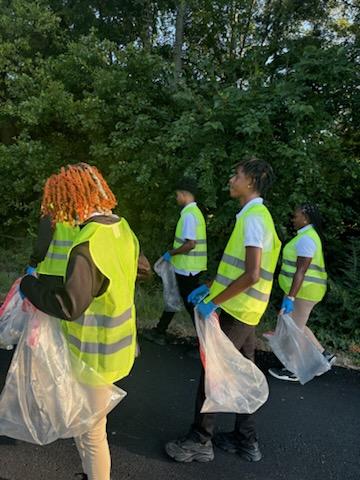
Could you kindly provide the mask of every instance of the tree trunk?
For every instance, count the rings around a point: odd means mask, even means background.
[[[184,24],[185,16],[186,4],[185,0],[179,0],[177,7],[176,22],[175,42],[174,49],[174,64],[175,68],[174,69],[175,85],[177,84],[181,76],[182,72],[182,53],[184,33]]]
[[[152,45],[152,40],[153,16],[154,12],[153,7],[154,9],[152,2],[148,1],[146,6],[145,15],[145,23],[144,28],[145,26],[144,35],[144,48],[149,52],[151,51]]]

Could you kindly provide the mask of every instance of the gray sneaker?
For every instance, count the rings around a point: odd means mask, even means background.
[[[169,442],[165,445],[165,450],[169,457],[178,462],[188,463],[193,461],[202,462],[208,462],[214,460],[214,453],[212,443],[210,440],[204,443],[195,440],[189,437],[184,437],[179,439]]]
[[[214,435],[214,444],[219,448],[225,451],[230,453],[237,454],[242,458],[247,461],[252,462],[261,461],[262,455],[257,442],[250,444],[246,444],[240,441],[234,432],[220,432]]]

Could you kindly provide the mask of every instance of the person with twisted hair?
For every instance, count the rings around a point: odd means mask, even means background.
[[[189,295],[188,300],[195,305],[200,316],[205,320],[215,311],[220,309],[219,322],[223,331],[241,353],[254,363],[255,357],[255,327],[259,322],[268,304],[272,287],[273,279],[281,244],[278,238],[270,212],[264,204],[262,196],[267,192],[273,182],[274,176],[272,168],[268,163],[252,156],[238,164],[229,182],[230,196],[239,201],[241,209],[237,215],[235,225],[220,262],[216,276],[210,288],[206,285],[200,286]],[[258,442],[253,414],[237,414],[233,431],[214,433],[216,413],[200,413],[205,399],[205,373],[202,367],[195,405],[195,414],[193,423],[187,435],[166,444],[164,448],[170,457],[179,462],[189,462],[193,461],[208,462],[214,459],[213,441],[218,448],[236,454],[248,461],[259,461],[262,457]]]
[[[65,223],[72,226],[79,225],[79,231],[68,252],[63,284],[55,286],[40,278],[25,274],[20,285],[21,293],[38,309],[62,321],[62,328],[70,349],[73,353],[101,376],[105,384],[111,384],[128,375],[132,367],[136,352],[136,332],[134,298],[135,283],[138,273],[139,243],[124,217],[115,216],[112,211],[118,202],[98,169],[85,163],[80,163],[62,168],[59,174],[52,175],[46,182],[41,210],[44,215],[50,217],[55,225]],[[111,461],[106,432],[106,415],[88,432],[75,439],[82,462],[83,470],[81,477],[88,480],[110,480]],[[94,388],[90,391],[97,403],[104,402],[102,390]],[[142,273],[150,268],[143,257]]]
[[[282,265],[279,277],[279,284],[284,293],[280,313],[289,314],[296,324],[332,365],[336,359],[334,354],[325,350],[307,324],[311,313],[316,304],[320,302],[326,293],[327,285],[327,275],[324,261],[322,223],[321,215],[316,205],[307,202],[298,206],[294,211],[292,222],[294,227],[297,231],[297,235],[284,246]],[[285,368],[270,368],[269,373],[275,378],[283,380],[297,382],[297,376]]]

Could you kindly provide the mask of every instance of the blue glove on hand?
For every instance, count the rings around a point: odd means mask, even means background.
[[[189,294],[187,298],[188,302],[194,304],[192,305],[197,305],[204,297],[208,295],[210,290],[206,284],[200,286],[195,289]]]
[[[25,271],[25,274],[32,275],[34,276],[36,272],[36,268],[29,266],[28,265]]]
[[[200,316],[205,320],[210,317],[210,315],[219,307],[215,303],[210,301],[206,303],[202,300],[196,307],[197,310]]]
[[[162,257],[164,260],[170,262],[171,258],[171,254],[169,252],[165,252],[165,253]]]
[[[294,300],[293,300],[286,296],[283,300],[282,302],[281,309],[282,313],[287,314],[288,314],[294,311]]]

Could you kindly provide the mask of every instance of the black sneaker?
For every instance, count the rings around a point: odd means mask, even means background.
[[[335,363],[336,359],[336,355],[329,352],[325,350],[324,349],[323,353],[322,353],[326,360],[332,365]]]
[[[214,460],[214,453],[212,444],[211,440],[204,443],[195,440],[188,436],[167,443],[165,446],[165,450],[169,457],[178,462],[188,463],[193,461],[202,462],[208,462]]]
[[[156,328],[155,328],[148,330],[144,330],[142,333],[142,337],[158,345],[165,345],[167,344],[167,340],[166,333],[159,332]]]
[[[291,372],[285,368],[270,368],[268,371],[272,376],[278,379],[283,380],[295,382],[299,381],[295,374]]]
[[[76,473],[75,476],[76,478],[77,476],[78,480],[88,480],[88,476],[86,474],[82,473]]]
[[[236,432],[220,432],[214,435],[214,442],[217,447],[227,452],[237,454],[242,458],[250,462],[261,461],[262,455],[257,442],[250,444],[245,444],[239,440],[235,433]]]

